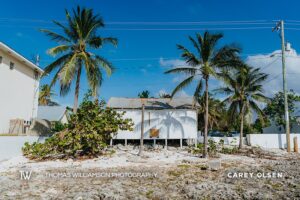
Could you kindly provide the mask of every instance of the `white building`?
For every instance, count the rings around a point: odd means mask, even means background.
[[[6,45],[0,42],[0,133],[8,133],[10,125],[10,120],[17,119],[23,120],[27,123],[37,116],[39,79],[43,71],[43,70],[21,55]]]
[[[144,117],[144,139],[197,139],[197,115],[196,110],[193,106],[193,98],[177,98],[171,99],[167,98],[163,99],[149,98],[151,99],[129,98],[116,98],[112,97],[108,102],[107,106],[117,110],[118,111],[126,111],[124,118],[131,118],[134,123],[134,131],[119,131],[114,139],[140,139],[141,135],[141,126],[142,104],[146,105],[145,106]]]

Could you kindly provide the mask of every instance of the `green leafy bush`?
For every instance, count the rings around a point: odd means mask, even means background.
[[[59,132],[65,129],[66,128],[66,124],[65,126],[62,122],[58,121],[55,121],[52,126],[51,131],[55,132]]]
[[[211,156],[215,156],[217,152],[217,146],[215,142],[211,139],[209,139],[208,142],[208,154]],[[198,143],[196,148],[192,148],[190,152],[194,154],[203,154],[204,152],[204,144],[202,143]]]
[[[208,142],[208,152],[209,156],[213,157],[217,155],[217,153],[230,154],[235,154],[239,152],[237,146],[232,146],[228,147],[224,146],[224,141],[222,138],[218,143],[211,139],[209,139]],[[190,151],[191,153],[196,154],[203,154],[204,149],[204,145],[203,143],[199,143],[196,148],[192,148]]]
[[[112,136],[118,132],[118,130],[132,130],[133,124],[132,119],[123,119],[125,112],[120,113],[110,108],[104,108],[105,104],[103,101],[99,102],[98,100],[92,101],[86,98],[80,106],[76,114],[70,115],[70,122],[64,130],[55,134],[43,143],[36,143],[30,144],[26,143],[22,149],[25,156],[32,159],[49,159],[66,158],[89,157],[96,157],[104,152],[104,150]]]

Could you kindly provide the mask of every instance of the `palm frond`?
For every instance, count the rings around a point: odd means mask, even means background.
[[[96,57],[95,55],[95,60],[97,64],[103,68],[106,72],[109,77],[112,73],[113,73],[115,69],[111,63],[109,61],[102,57],[97,55]]]
[[[60,45],[55,47],[54,47],[48,50],[47,53],[50,55],[54,56],[58,54],[62,53],[69,50],[71,47],[68,45]]]
[[[68,38],[64,37],[64,36],[49,30],[44,29],[40,29],[41,32],[43,32],[54,41],[60,42],[64,42],[67,43],[71,42]]]
[[[183,73],[191,75],[195,75],[197,71],[197,69],[196,68],[188,67],[177,67],[179,68],[174,68],[169,70],[163,73],[166,73],[164,74],[175,73]]]
[[[118,40],[116,38],[108,37],[104,38],[97,36],[91,38],[87,41],[90,46],[91,47],[96,49],[100,48],[105,44],[112,44],[116,47],[118,43]]]
[[[67,61],[72,55],[73,54],[67,54],[65,55],[64,55],[57,59],[53,62],[47,66],[45,67],[43,75],[44,76],[48,74],[54,70],[55,68],[59,67]]]
[[[200,80],[199,81],[196,88],[193,96],[195,97],[193,98],[197,98],[201,96],[201,94],[200,94],[203,88],[203,82],[204,81]]]
[[[193,81],[194,77],[195,76],[191,76],[189,77],[181,82],[181,83],[176,86],[171,95],[171,97],[175,97],[173,96],[179,91],[185,88],[186,87]]]

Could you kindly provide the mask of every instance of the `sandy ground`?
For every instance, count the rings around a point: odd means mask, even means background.
[[[280,150],[246,153],[242,155],[226,155],[220,154],[218,158],[203,159],[189,153],[185,150],[173,148],[169,150],[147,150],[142,157],[136,156],[137,150],[130,147],[119,147],[113,155],[90,160],[78,161],[69,160],[65,161],[57,161],[35,162],[22,157],[17,157],[0,163],[0,199],[300,199],[300,157],[296,154],[288,154]],[[31,175],[29,180],[21,180],[20,171],[32,171]]]

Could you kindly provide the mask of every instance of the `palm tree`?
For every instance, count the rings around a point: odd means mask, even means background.
[[[223,36],[222,34],[212,34],[206,31],[203,37],[200,34],[196,34],[196,38],[189,36],[189,40],[190,40],[193,46],[196,53],[193,53],[185,47],[181,45],[177,45],[178,49],[182,51],[181,57],[185,60],[188,66],[180,67],[175,68],[167,71],[164,73],[182,73],[188,75],[188,77],[175,87],[171,95],[173,97],[176,93],[192,83],[193,81],[197,81],[196,90],[195,88],[194,96],[196,97],[202,89],[203,84],[201,80],[205,80],[205,115],[204,119],[205,123],[204,134],[204,157],[208,156],[207,155],[207,147],[208,139],[207,139],[209,110],[208,105],[208,83],[210,76],[216,76],[216,70],[220,68],[233,66],[233,62],[237,61],[236,55],[239,51],[239,48],[235,47],[232,45],[226,45],[220,48],[216,48],[219,41]]]
[[[226,109],[224,103],[219,100],[212,97],[209,92],[209,98],[208,105],[209,109],[208,114],[208,126],[211,131],[214,128],[219,128],[220,125],[223,120],[224,115],[226,114]],[[198,97],[197,98],[197,103],[199,104],[198,113],[198,123],[200,130],[203,131],[205,126],[203,122],[204,122],[205,112],[205,95],[203,95]]]
[[[39,105],[48,106],[54,106],[58,105],[57,103],[51,100],[51,98],[54,94],[55,95],[54,93],[51,89],[49,85],[45,84],[46,85],[42,85],[40,88],[39,96],[38,101]]]
[[[171,98],[171,95],[167,93],[161,93],[160,95],[159,93],[159,98]]]
[[[48,54],[55,56],[59,55],[59,57],[45,68],[44,76],[45,75],[55,70],[56,72],[50,85],[52,87],[58,79],[60,82],[60,94],[64,96],[69,92],[72,82],[76,80],[75,86],[74,113],[76,113],[78,105],[78,101],[80,81],[82,70],[85,70],[90,89],[93,91],[93,95],[97,97],[98,89],[102,82],[102,68],[106,71],[107,75],[111,75],[113,71],[113,65],[104,58],[94,53],[93,51],[102,48],[104,44],[109,43],[117,46],[117,39],[109,37],[104,37],[104,38],[97,34],[98,29],[104,27],[104,23],[102,19],[99,15],[94,15],[93,10],[84,8],[82,9],[78,6],[76,10],[74,8],[72,17],[68,11],[66,11],[67,26],[55,21],[53,21],[57,26],[61,28],[64,34],[60,34],[49,30],[42,29],[41,31],[43,32],[53,40],[60,44],[48,50]]]
[[[223,102],[229,105],[228,112],[231,122],[238,118],[240,121],[240,137],[239,148],[241,149],[243,146],[243,131],[244,121],[245,117],[251,115],[252,112],[254,112],[258,115],[260,119],[263,119],[264,115],[263,111],[259,107],[257,103],[260,102],[267,103],[268,99],[263,93],[263,82],[267,79],[268,75],[260,72],[259,68],[253,68],[245,65],[238,70],[232,71],[228,71],[222,74],[222,78],[227,86],[218,89],[217,91],[224,93],[229,95]]]
[[[147,90],[145,90],[140,93],[138,95],[139,98],[150,98],[150,92]]]

